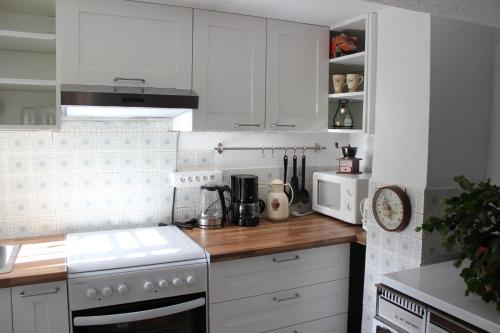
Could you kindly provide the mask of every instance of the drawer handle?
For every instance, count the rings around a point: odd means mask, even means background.
[[[271,127],[285,127],[294,128],[297,126],[294,124],[285,124],[273,123],[272,122]]]
[[[20,293],[20,297],[33,297],[37,296],[53,294],[57,293],[60,289],[59,287],[56,287],[50,290],[35,292],[29,292],[21,291]]]
[[[115,77],[114,80],[114,82],[123,81],[135,81],[140,82],[144,84],[146,83],[146,80],[142,78],[131,78],[119,77]]]
[[[272,258],[272,261],[276,263],[281,263],[293,261],[298,260],[301,258],[299,255],[295,255],[294,257],[290,258],[282,259]]]
[[[296,293],[295,293],[292,295],[287,297],[279,298],[275,296],[273,297],[273,301],[279,302],[283,302],[286,301],[300,298],[300,294]]]
[[[240,123],[236,123],[235,125],[234,123],[234,127],[260,127],[260,124],[259,123],[249,124]]]

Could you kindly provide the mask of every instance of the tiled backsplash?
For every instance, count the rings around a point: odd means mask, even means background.
[[[3,199],[0,203],[0,238],[20,237],[112,228],[155,225],[161,220],[170,220],[172,196],[169,177],[176,166],[177,133],[169,131],[171,126],[170,121],[160,122],[65,122],[61,132],[44,131],[34,132],[0,132],[0,192]]]
[[[231,173],[251,173],[259,176],[260,183],[266,183],[275,178],[282,177],[282,151],[273,156],[269,153],[232,151],[219,154],[212,148],[220,141],[235,145],[281,145],[312,145],[316,142],[330,146],[328,150],[317,153],[308,151],[308,167],[306,188],[311,189],[312,171],[333,168],[320,165],[333,165],[339,152],[332,148],[337,136],[331,134],[271,133],[250,134],[214,132],[180,134],[184,142],[179,150],[179,133],[171,131],[171,121],[127,121],[105,122],[64,121],[61,131],[22,131],[0,132],[0,239],[54,234],[156,225],[160,222],[171,222],[173,191],[170,182],[171,172],[175,170],[200,169],[222,169],[227,184]],[[177,191],[174,216],[178,222],[196,217],[199,189]],[[260,188],[260,197],[264,199],[268,189]],[[296,207],[303,210],[308,207]],[[297,154],[303,153],[298,149]]]

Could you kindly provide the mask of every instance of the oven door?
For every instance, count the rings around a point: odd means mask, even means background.
[[[72,311],[72,323],[73,333],[134,333],[138,332],[145,333],[206,333],[206,302],[205,293],[189,295],[124,304],[110,306],[76,311]]]

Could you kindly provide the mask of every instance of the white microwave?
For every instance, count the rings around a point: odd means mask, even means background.
[[[361,201],[368,196],[368,191],[369,181],[371,174],[367,173],[359,174],[339,174],[334,171],[332,172],[317,172],[313,173],[313,184],[312,207],[314,211],[327,215],[352,224],[361,224],[361,213],[359,208]]]

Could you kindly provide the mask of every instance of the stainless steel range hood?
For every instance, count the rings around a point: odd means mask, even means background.
[[[72,118],[173,118],[185,112],[198,108],[198,96],[191,90],[170,89],[146,87],[114,86],[82,85],[61,85],[61,105],[63,109],[64,116]]]

